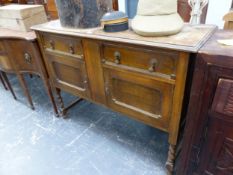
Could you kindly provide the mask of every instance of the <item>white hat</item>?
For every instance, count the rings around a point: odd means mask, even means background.
[[[132,23],[132,27],[135,32],[140,35],[145,36],[162,36],[175,34],[181,31],[181,30],[183,26],[183,21],[177,12],[177,0],[139,0],[137,12],[137,14],[133,20]]]

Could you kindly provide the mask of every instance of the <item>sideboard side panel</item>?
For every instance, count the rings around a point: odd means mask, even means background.
[[[92,100],[98,103],[105,104],[106,104],[105,92],[104,87],[104,83],[103,72],[101,64],[101,58],[100,51],[101,53],[100,45],[98,42],[91,40],[83,40],[84,54],[87,69],[87,73],[89,78],[89,83],[91,91]]]
[[[173,109],[170,122],[169,131],[169,143],[172,145],[176,145],[177,141],[179,125],[180,125],[180,121],[182,108],[183,99],[185,87],[187,72],[189,61],[190,54],[188,53],[181,52],[177,69],[176,78],[176,83],[175,90],[173,98]]]

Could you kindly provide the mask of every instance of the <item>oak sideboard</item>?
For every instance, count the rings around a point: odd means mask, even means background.
[[[79,29],[63,28],[58,20],[40,25],[32,27],[36,32],[53,89],[62,90],[88,100],[108,107],[151,126],[159,129],[169,134],[169,141],[170,146],[166,166],[168,170],[168,174],[172,174],[180,120],[186,80],[189,63],[191,55],[195,54],[214,32],[217,27],[209,25],[191,26],[186,24],[181,33],[167,37],[142,37],[137,35],[131,30],[115,33],[104,33],[101,28],[83,29]],[[62,99],[59,96],[61,104]]]

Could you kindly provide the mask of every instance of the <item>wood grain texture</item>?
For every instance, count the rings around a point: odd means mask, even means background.
[[[131,30],[126,31],[122,32],[112,33],[108,33],[104,32],[101,28],[85,29],[77,29],[65,28],[61,26],[59,21],[53,21],[40,25],[34,26],[31,28],[37,31],[41,31],[60,34],[63,35],[67,35],[92,39],[95,39],[107,41],[112,41],[119,42],[127,44],[132,44],[144,46],[149,46],[162,48],[188,52],[197,52],[200,48],[209,38],[216,29],[216,26],[210,25],[191,26],[186,24],[183,29],[179,34],[166,37],[143,37],[136,34]]]
[[[170,99],[172,98],[174,87],[173,85],[159,81],[153,80],[153,77],[146,76],[147,78],[140,73],[135,73],[126,69],[125,70],[120,67],[114,66],[102,65],[104,66],[105,88],[106,92],[107,104],[110,108],[128,115],[129,116],[139,120],[149,125],[160,129],[164,131],[168,131],[171,109],[172,111],[172,104]]]
[[[103,70],[101,66],[101,48],[98,42],[96,42],[92,40],[86,40],[86,38],[83,42],[83,45],[85,49],[85,60],[87,67],[87,72],[91,90],[92,94],[92,99],[98,103],[106,105],[106,102],[105,92],[104,85]]]
[[[176,74],[177,65],[178,59],[178,52],[173,52],[165,50],[159,49],[155,49],[151,50],[147,49],[143,49],[139,47],[127,47],[125,46],[123,47],[116,44],[112,44],[108,43],[110,44],[105,44],[103,47],[103,51],[104,53],[103,58],[106,63],[114,63],[118,62],[118,64],[143,70],[148,71],[148,73],[157,73],[157,74],[162,76],[163,75],[169,77]]]

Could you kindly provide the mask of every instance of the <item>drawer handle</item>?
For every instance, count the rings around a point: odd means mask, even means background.
[[[25,53],[24,56],[25,61],[27,64],[31,64],[31,61],[32,59],[29,53]]]
[[[120,64],[121,60],[121,56],[120,52],[115,51],[117,52],[114,53],[115,61],[116,64]]]
[[[157,65],[158,63],[157,59],[152,59],[150,64],[151,64],[148,70],[150,71],[148,72],[155,72],[156,70]]]
[[[69,46],[69,50],[70,54],[74,54],[74,48],[73,44],[70,44]]]
[[[176,75],[174,74],[172,74],[170,75],[171,79],[176,80]]]
[[[50,40],[49,42],[51,49],[55,50],[53,49],[55,49],[55,45],[53,40]]]

